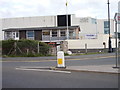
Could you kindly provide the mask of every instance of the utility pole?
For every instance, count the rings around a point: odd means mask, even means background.
[[[108,46],[109,48],[108,52],[111,53],[112,51],[111,41],[110,30],[110,10],[109,3],[110,5],[109,0],[108,1],[107,5],[108,3],[108,22],[109,34]]]
[[[66,1],[66,16],[67,28],[67,32],[66,33],[67,39],[69,39],[69,35],[68,24],[68,4],[67,0]]]

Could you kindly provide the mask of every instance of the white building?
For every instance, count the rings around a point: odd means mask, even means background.
[[[52,43],[56,44],[66,41],[67,43],[67,49],[71,50],[73,52],[84,52],[85,46],[85,44],[87,44],[87,48],[92,51],[97,50],[102,50],[106,48],[108,48],[109,28],[108,30],[108,20],[106,19],[99,19],[88,17],[77,17],[73,14],[69,14],[71,15],[68,15],[69,35],[69,39],[67,41],[66,36],[67,32],[66,24],[66,15],[48,16],[29,17],[11,18],[4,18],[1,20],[0,21],[2,21],[1,31],[3,30],[5,32],[4,35],[3,39],[6,39],[4,40],[11,38],[18,40],[23,38],[30,39],[39,40],[43,42],[49,43],[53,42]],[[114,31],[114,22],[111,18],[111,24],[110,31],[112,39],[112,48],[115,48]]]
[[[2,33],[2,19],[0,19],[0,39],[1,41],[3,37],[1,36],[3,36]]]
[[[95,52],[97,48],[98,51],[103,51],[103,49],[106,50],[103,48],[108,48],[109,33],[108,29],[109,31],[108,26],[108,20],[106,19],[97,19],[88,17],[86,18],[75,18],[72,23],[74,24],[72,25],[76,25],[79,24],[80,26],[81,31],[79,35],[80,35],[79,38],[79,40],[67,40],[68,42],[68,49],[69,49],[74,52],[84,52],[86,47],[84,46],[87,44],[88,51],[91,50],[89,51],[94,51],[95,49]],[[114,30],[114,21],[112,18],[110,21],[111,23],[110,32],[112,39],[111,38],[112,44],[112,48],[115,48]],[[104,44],[105,42],[105,46]]]

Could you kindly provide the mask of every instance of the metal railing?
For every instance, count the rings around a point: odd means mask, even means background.
[[[66,36],[56,37],[44,36],[42,36],[42,41],[48,41],[61,40],[66,40],[67,39]],[[75,39],[77,38],[73,36],[69,36],[69,39]]]

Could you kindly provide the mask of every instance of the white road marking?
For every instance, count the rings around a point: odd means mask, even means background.
[[[68,73],[68,74],[72,72],[67,71],[63,71],[53,70],[49,70],[37,69],[32,69],[20,68],[15,68],[18,70],[25,70],[38,71],[42,71],[53,72],[64,73]]]

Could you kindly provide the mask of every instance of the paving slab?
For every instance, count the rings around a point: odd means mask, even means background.
[[[66,68],[67,70],[80,71],[93,72],[106,73],[112,73],[115,74],[113,73],[119,74],[120,72],[119,73],[119,68],[114,68],[113,69],[114,65],[89,65],[87,66],[69,66]]]
[[[66,71],[70,71],[83,72],[89,72],[102,73],[116,74],[120,74],[119,68],[112,68],[116,66],[113,65],[89,65],[85,66],[68,66],[65,68],[50,67],[45,66],[47,67],[43,67],[29,66],[23,66],[17,67],[15,68],[28,69],[42,69],[47,70],[45,69],[51,70],[55,70]]]

